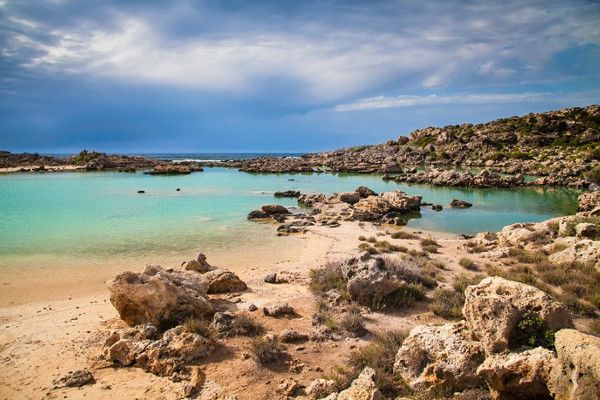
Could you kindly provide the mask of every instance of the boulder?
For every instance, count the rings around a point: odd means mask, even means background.
[[[128,272],[121,273],[108,283],[108,288],[110,292],[110,301],[117,310],[121,318],[130,325],[149,323],[160,327],[172,325],[189,316],[204,317],[214,315],[214,308],[206,296],[209,286],[209,282],[203,275],[190,271],[177,271],[169,272],[158,266],[147,266],[142,273]]]
[[[453,199],[450,204],[451,207],[454,208],[469,208],[473,205],[463,200],[455,199]]]
[[[395,190],[391,192],[382,193],[381,197],[389,203],[391,211],[406,212],[414,210],[419,210],[422,198],[421,196],[410,196],[403,192],[399,190]]]
[[[478,369],[477,374],[485,379],[495,398],[502,399],[540,399],[549,398],[550,394],[547,385],[551,370],[557,363],[552,351],[538,347],[537,348],[517,353],[497,354],[488,357]]]
[[[225,269],[218,268],[208,272],[203,275],[208,282],[208,286],[207,293],[211,294],[235,292],[246,290],[247,286],[237,275],[230,271]]]
[[[207,259],[205,255],[201,253],[199,253],[196,259],[187,261],[182,264],[182,268],[186,270],[194,271],[204,273],[212,269],[212,266],[206,261]]]
[[[598,228],[595,224],[591,223],[580,223],[575,226],[576,237],[591,238],[595,238],[598,234]]]
[[[391,204],[380,196],[369,196],[368,198],[362,198],[358,203],[354,204],[354,208],[352,218],[359,220],[374,220],[379,219],[385,214],[392,211]]]
[[[367,366],[355,380],[354,380],[349,388],[342,391],[337,395],[337,400],[384,400],[385,398],[378,389],[374,381],[375,377],[375,371],[371,368]]]
[[[336,392],[336,381],[320,378],[312,381],[308,386],[306,390],[306,395],[307,393],[309,399],[320,399],[325,397],[335,392]]]
[[[261,207],[261,210],[266,213],[270,215],[279,214],[290,214],[290,211],[285,207],[281,205],[275,204],[273,205],[265,205]]]
[[[576,400],[580,399],[593,400],[600,400],[600,337],[589,335],[573,329],[565,329],[557,332],[555,336],[555,345],[558,361],[558,366],[552,370],[548,385],[551,394],[558,400]]]
[[[600,241],[587,239],[581,239],[567,238],[559,242],[568,245],[566,249],[552,254],[548,257],[549,261],[556,263],[568,263],[577,261],[584,263],[593,263],[596,269],[600,271]]]
[[[355,192],[359,194],[360,198],[366,198],[370,196],[377,196],[377,193],[375,192],[371,189],[365,186],[358,186],[360,187],[356,188]]]
[[[269,218],[272,216],[270,214],[261,210],[253,210],[247,215],[247,219],[264,219]]]
[[[484,359],[479,343],[473,341],[464,321],[436,326],[419,325],[412,329],[396,355],[394,366],[394,373],[398,374],[415,390],[449,390],[458,391],[477,386],[481,380],[477,375],[477,369]]]
[[[548,329],[553,331],[574,326],[571,317],[565,306],[555,301],[543,291],[531,286],[497,277],[488,277],[477,285],[469,286],[465,291],[465,301],[463,312],[466,322],[475,339],[480,341],[483,348],[487,355],[505,351],[514,344],[510,342],[514,336],[519,320],[526,312],[535,312],[543,319]]]
[[[308,335],[304,334],[292,329],[283,329],[279,335],[280,341],[284,343],[291,343],[304,341],[308,340]]]
[[[578,198],[578,211],[591,211],[595,208],[600,207],[600,190],[596,190],[594,191],[586,192],[581,194]]]
[[[344,202],[352,205],[356,203],[360,200],[361,196],[356,192],[345,192],[338,194],[338,199],[342,202]]]
[[[275,317],[276,318],[286,316],[292,316],[296,314],[293,308],[286,303],[282,303],[276,302],[278,303],[272,303],[268,304],[263,307],[263,313],[267,316]]]

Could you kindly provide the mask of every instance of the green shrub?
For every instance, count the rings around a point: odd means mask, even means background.
[[[509,340],[512,348],[517,348],[522,346],[533,347],[542,347],[553,350],[555,337],[554,333],[555,332],[548,328],[546,321],[537,313],[531,311],[527,311],[521,315],[517,323],[516,329],[513,335]]]
[[[435,314],[444,318],[453,318],[457,319],[462,317],[462,308],[464,304],[464,294],[452,289],[438,288],[433,293],[432,301],[429,306],[431,311]]]
[[[284,350],[280,343],[276,340],[262,337],[256,337],[251,340],[248,349],[255,361],[260,365],[264,366],[275,363],[281,359],[284,354]]]
[[[529,264],[536,264],[541,262],[546,261],[547,257],[545,254],[539,251],[531,252],[518,248],[509,248],[509,256],[516,258],[519,262]]]
[[[435,138],[431,136],[424,136],[413,140],[412,139],[412,144],[418,147],[422,148],[434,142],[435,142]]]
[[[330,290],[336,289],[344,299],[350,299],[347,290],[347,283],[342,271],[340,263],[329,263],[319,269],[312,269],[309,274],[310,280],[309,289],[316,295],[321,296]]]
[[[480,283],[485,277],[481,275],[472,275],[460,274],[454,279],[453,286],[454,290],[460,293],[464,293],[465,289],[469,286],[476,285]]]
[[[418,236],[409,232],[401,231],[396,231],[398,232],[394,232],[391,234],[391,238],[396,239],[404,239],[409,240],[418,239]]]
[[[369,367],[373,368],[375,372],[376,385],[385,397],[392,398],[402,394],[408,394],[409,390],[406,384],[399,375],[394,373],[393,368],[396,354],[402,343],[407,336],[407,333],[403,331],[388,331],[381,334],[377,334],[370,343],[361,348],[356,350],[351,353],[345,367],[337,367],[325,378],[335,380],[339,390],[347,388],[353,380],[357,378],[360,373],[364,368]]]
[[[459,260],[459,264],[463,267],[469,270],[473,271],[477,271],[478,269],[477,265],[475,263],[472,259],[465,257],[464,257]]]
[[[600,166],[597,166],[585,173],[585,177],[590,181],[597,184],[600,184]]]
[[[232,333],[236,335],[246,336],[255,337],[253,336],[263,335],[266,331],[265,327],[261,323],[256,321],[246,312],[241,313],[236,315],[232,325]]]
[[[374,310],[382,310],[388,308],[404,308],[413,305],[414,303],[425,299],[425,291],[422,285],[418,284],[404,284],[392,292],[384,296],[374,296],[371,300],[370,308]]]

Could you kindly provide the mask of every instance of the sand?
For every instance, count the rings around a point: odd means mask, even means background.
[[[72,171],[85,170],[85,166],[77,165],[62,165],[58,166],[43,166],[47,172],[65,172]],[[18,172],[22,169],[35,169],[40,167],[42,165],[23,165],[25,166],[11,167],[4,167],[0,168],[0,173],[11,173]]]
[[[60,270],[46,270],[43,275],[30,269],[3,275],[0,314],[0,399],[174,399],[182,398],[183,383],[176,383],[135,368],[116,368],[101,359],[102,343],[110,328],[124,326],[110,302],[104,281],[117,273],[127,269],[140,270],[148,260],[137,260],[136,266],[130,260],[122,263],[105,263],[103,268],[81,268],[76,274],[70,266]],[[345,221],[339,228],[313,227],[309,233],[280,238],[282,245],[271,250],[242,248],[222,254],[207,254],[209,262],[229,268],[238,274],[249,286],[249,290],[239,295],[238,310],[246,310],[251,303],[259,306],[274,300],[285,300],[296,309],[300,317],[282,320],[264,317],[258,310],[253,315],[267,326],[269,332],[278,333],[285,328],[294,328],[301,332],[310,332],[315,301],[307,286],[309,270],[326,262],[356,254],[359,235],[372,236],[393,228],[384,228]],[[342,364],[351,350],[365,342],[361,339],[348,339],[338,342],[310,342],[286,347],[296,363],[303,365],[297,373],[258,367],[253,360],[244,357],[248,338],[229,339],[212,355],[200,364],[207,378],[220,384],[227,393],[237,395],[239,399],[277,399],[282,397],[274,391],[278,384],[287,377],[294,377],[307,386],[312,379],[321,377],[335,366]],[[422,305],[410,310],[391,314],[369,313],[367,328],[372,331],[394,328],[406,328],[437,319]],[[70,371],[84,368],[91,370],[97,383],[79,388],[54,388],[53,381]],[[461,240],[452,235],[428,232],[420,235],[436,237],[443,245],[441,253],[431,258],[442,260],[458,260],[462,253]],[[262,280],[270,272],[282,273],[291,278],[289,283],[273,285]],[[387,236],[384,240],[418,249],[418,241],[394,240]],[[450,275],[461,269],[454,261],[446,272]],[[194,255],[182,255],[179,259],[167,260],[175,265]]]

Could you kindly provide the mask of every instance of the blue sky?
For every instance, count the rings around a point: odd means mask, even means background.
[[[512,115],[600,103],[600,2],[585,0],[553,1],[476,1],[452,0],[430,1],[111,1],[60,0],[26,1],[0,0],[0,148],[15,151],[71,152],[85,148],[112,152],[313,151],[386,141],[421,127],[484,121]]]

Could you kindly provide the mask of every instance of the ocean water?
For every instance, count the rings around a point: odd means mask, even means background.
[[[408,193],[421,195],[425,201],[447,206],[454,197],[474,203],[472,208],[464,210],[446,208],[440,213],[424,207],[421,217],[409,220],[409,226],[456,233],[473,233],[486,230],[498,230],[510,223],[545,220],[551,217],[576,212],[578,191],[563,189],[473,189],[442,188],[425,185],[406,185],[383,181],[380,176],[353,174],[251,174],[223,168],[206,168],[204,172],[178,176],[156,176],[114,172],[26,173],[0,175],[0,265],[19,257],[34,256],[42,259],[63,256],[100,258],[125,256],[132,257],[154,254],[191,254],[199,249],[208,252],[233,250],[238,242],[250,245],[276,236],[272,226],[246,220],[247,212],[269,203],[277,203],[287,206],[297,206],[296,199],[274,199],[273,192],[281,190],[330,193],[353,190],[358,186],[365,185],[376,191],[402,190]],[[145,190],[146,194],[138,194],[137,190]]]

